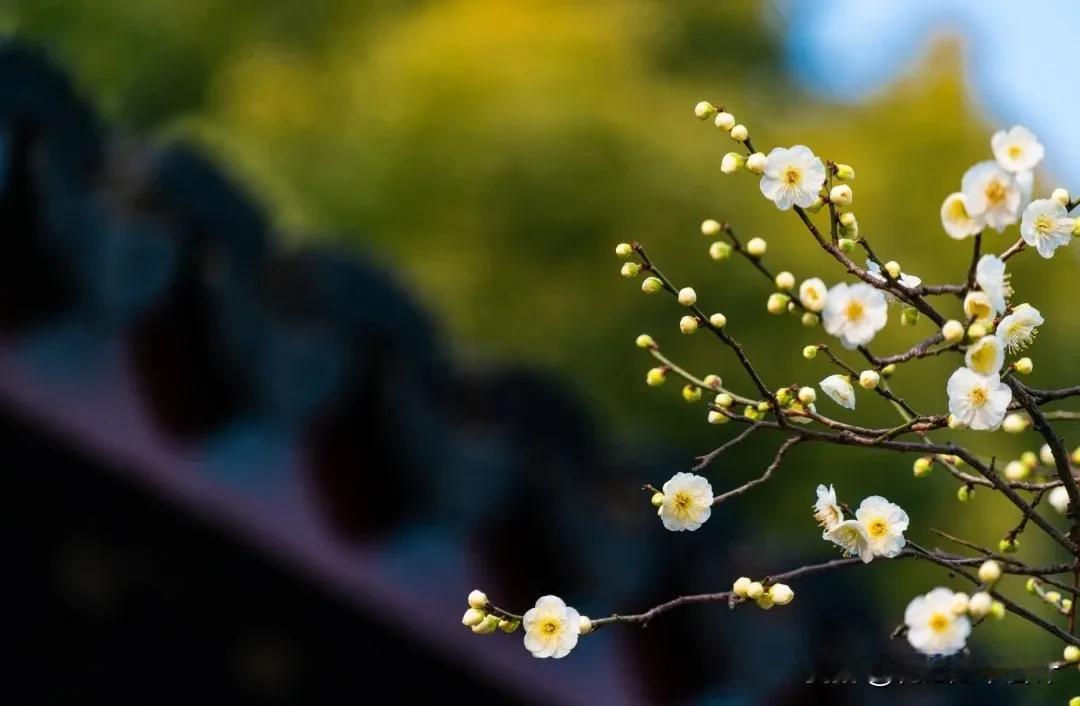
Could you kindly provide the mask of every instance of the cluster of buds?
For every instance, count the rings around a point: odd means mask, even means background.
[[[1063,597],[1059,591],[1051,589],[1047,590],[1047,584],[1042,580],[1036,577],[1031,577],[1027,581],[1025,586],[1028,592],[1038,596],[1044,603],[1063,615],[1067,615],[1071,612],[1073,605],[1072,599]]]
[[[503,618],[488,612],[489,604],[486,594],[479,590],[474,590],[469,593],[467,601],[469,606],[462,618],[462,624],[470,628],[475,634],[490,634],[499,629],[507,633],[512,633],[519,627],[520,622],[516,620]]]
[[[969,596],[963,593],[956,593],[953,606],[953,612],[958,615],[965,613],[975,620],[980,620],[989,616],[999,620],[1005,618],[1006,610],[1004,604],[999,601],[994,600],[992,595],[986,591],[978,591]]]
[[[740,577],[733,584],[732,593],[734,597],[742,601],[751,600],[764,610],[769,610],[775,605],[786,605],[794,599],[794,593],[790,587],[782,583],[773,583],[767,586],[759,581],[754,581],[747,577]]]

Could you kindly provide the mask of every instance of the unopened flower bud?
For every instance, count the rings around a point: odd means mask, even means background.
[[[648,386],[656,387],[662,385],[666,378],[666,369],[661,367],[657,367],[649,370],[646,376],[646,382]]]
[[[993,601],[990,608],[989,615],[997,620],[1001,620],[1005,618],[1006,610],[1004,604],[999,601]]]
[[[637,276],[641,271],[641,264],[634,262],[627,262],[622,265],[621,271],[621,275],[627,278],[632,278]]]
[[[770,586],[768,594],[772,600],[777,605],[787,605],[794,599],[794,593],[787,584],[778,583]]]
[[[851,254],[856,249],[856,241],[849,238],[840,238],[838,242],[838,246],[841,251],[847,254]]]
[[[856,215],[851,211],[840,214],[838,220],[841,226],[847,229],[855,227],[857,223]]]
[[[901,312],[901,317],[900,322],[902,326],[913,326],[917,324],[920,314],[918,310],[912,307],[904,307]]]
[[[1026,375],[1031,373],[1033,369],[1033,362],[1030,357],[1023,357],[1014,362],[1013,366],[1016,371],[1020,374]]]
[[[721,393],[715,396],[714,403],[716,406],[724,409],[728,409],[733,405],[734,401],[733,397],[727,393]]]
[[[1075,237],[1080,237],[1080,216],[1074,219],[1072,234]]]
[[[923,477],[927,475],[931,472],[934,463],[930,457],[920,457],[913,463],[913,473],[915,477]]]
[[[819,348],[815,345],[808,345],[803,348],[802,353],[803,357],[808,360],[813,360],[817,355]]]
[[[663,288],[663,284],[661,280],[651,276],[644,279],[641,286],[643,292],[647,294],[654,294],[660,292]]]
[[[615,251],[617,256],[624,259],[630,256],[633,252],[632,246],[627,243],[619,243],[616,247]]]
[[[1028,426],[1028,420],[1026,416],[1018,413],[1009,413],[1003,421],[1001,428],[1007,433],[1022,433]]]
[[[730,131],[730,135],[732,139],[738,142],[743,142],[747,140],[749,136],[748,129],[744,124],[736,124]]]
[[[730,112],[722,111],[716,114],[714,121],[715,126],[723,131],[728,132],[734,127],[736,123],[735,118]]]
[[[706,386],[712,389],[719,389],[722,385],[722,378],[715,374],[707,374],[703,380]]]
[[[1037,467],[1039,463],[1039,458],[1033,451],[1026,451],[1021,454],[1020,462],[1030,470],[1031,470]]]
[[[963,485],[958,488],[957,493],[957,498],[959,502],[968,502],[974,494],[974,490],[971,486]]]
[[[748,577],[740,577],[733,583],[732,592],[737,596],[741,598],[747,597],[748,590],[752,582]]]
[[[712,326],[719,328],[723,328],[727,325],[727,320],[725,315],[721,313],[715,313],[710,316],[709,320]]]
[[[853,194],[851,188],[846,184],[840,184],[833,187],[829,194],[829,198],[830,202],[842,208],[849,207],[853,199]]]
[[[701,224],[700,229],[702,234],[709,237],[717,235],[720,231],[722,226],[719,222],[714,219],[706,219]]]
[[[1024,479],[1030,474],[1030,468],[1025,464],[1018,460],[1014,460],[1005,465],[1004,473],[1007,480],[1014,481],[1019,481]]]
[[[593,624],[590,618],[581,614],[579,617],[579,634],[583,635],[591,633],[593,629]]]
[[[897,367],[895,363],[892,363],[882,368],[880,372],[882,376],[887,378],[892,376],[896,371]]]
[[[1040,448],[1038,456],[1039,460],[1046,466],[1055,466],[1056,462],[1053,451],[1048,444],[1043,444]]]
[[[715,425],[724,424],[729,422],[731,418],[720,412],[715,410],[711,410],[708,412],[707,419],[708,423]]]
[[[481,610],[485,609],[488,603],[488,598],[485,593],[479,590],[472,590],[468,596],[467,601],[470,607]]]
[[[757,581],[753,581],[746,587],[746,597],[755,600],[764,594],[765,590],[762,584]]]
[[[717,110],[714,105],[707,101],[701,101],[694,106],[694,113],[697,118],[701,120],[706,120],[717,114]]]
[[[766,309],[770,313],[776,315],[781,314],[786,312],[788,304],[791,300],[789,296],[781,293],[773,293],[768,297]]]
[[[794,397],[792,391],[788,388],[780,388],[773,394],[777,401],[782,406],[787,406],[793,401]]]
[[[755,406],[751,405],[747,405],[744,409],[743,416],[751,420],[756,420],[760,419],[761,415]]]
[[[774,281],[777,288],[782,291],[788,291],[794,288],[796,281],[794,275],[788,271],[782,271],[775,276]]]
[[[468,608],[465,612],[462,618],[462,624],[467,627],[473,627],[481,623],[485,619],[486,615],[483,611],[476,608]]]
[[[813,404],[816,400],[816,392],[813,387],[805,386],[800,388],[797,395],[800,402],[805,405]]]
[[[762,257],[766,252],[767,248],[767,244],[765,240],[759,237],[754,237],[746,244],[746,250],[748,254],[754,257]]]
[[[665,495],[661,492],[655,492],[651,497],[650,501],[653,506],[658,508],[664,505],[665,499]]]
[[[755,152],[748,157],[746,161],[746,168],[751,172],[755,174],[763,174],[766,162],[766,156],[760,152]]]
[[[472,631],[477,634],[491,634],[499,627],[500,619],[496,616],[492,615],[488,615],[478,624],[471,627]]]
[[[684,400],[689,403],[694,403],[700,400],[702,396],[702,391],[698,386],[691,384],[686,384],[682,390],[682,395]]]
[[[684,334],[693,334],[697,330],[699,325],[696,317],[687,315],[682,317],[679,324],[680,331]]]
[[[1037,588],[1038,584],[1034,577],[1029,577],[1025,583],[1025,587],[1026,591],[1033,594],[1037,592]]]
[[[1043,596],[1043,600],[1048,603],[1057,605],[1061,600],[1061,594],[1057,591],[1047,591]]]
[[[1064,648],[1063,655],[1064,661],[1072,663],[1080,662],[1080,647],[1073,645],[1069,645]]]
[[[687,307],[694,305],[698,299],[695,290],[690,287],[683,287],[678,293],[677,299],[680,304]]]
[[[1062,205],[1067,206],[1070,200],[1070,195],[1067,189],[1061,188],[1055,188],[1051,195],[1050,199],[1059,203]]]
[[[771,409],[772,405],[768,400],[764,400],[757,403],[756,407],[757,411],[762,413],[767,412]]]
[[[969,599],[968,604],[968,612],[974,619],[982,618],[989,614],[993,601],[992,595],[984,591],[974,593]]]
[[[978,577],[986,586],[993,586],[1000,578],[1002,574],[1002,569],[1000,564],[996,561],[992,560],[988,560],[981,564],[978,571]]]
[[[729,152],[724,155],[721,162],[721,172],[727,174],[731,174],[736,172],[744,166],[746,159],[743,155],[733,152]]]
[[[976,341],[988,334],[986,328],[983,324],[977,322],[970,325],[967,331],[967,336],[969,341]]]
[[[1068,706],[1080,706],[1080,696],[1075,696],[1070,698],[1068,702]]]
[[[811,328],[816,326],[820,323],[820,319],[819,315],[813,312],[804,312],[801,318],[801,322],[804,327]]]
[[[897,279],[902,275],[901,266],[895,261],[889,261],[884,264],[884,269],[892,279]]]
[[[501,619],[498,624],[498,628],[505,633],[512,633],[516,631],[520,625],[520,621],[516,620]]]
[[[876,389],[880,382],[880,376],[878,372],[874,370],[863,370],[859,376],[859,385],[865,389],[870,390]]]
[[[714,241],[709,248],[709,254],[710,258],[716,261],[720,261],[728,259],[732,252],[732,247],[729,243],[722,241]]]
[[[854,169],[850,165],[839,163],[834,164],[834,173],[837,178],[842,181],[852,181],[855,177]]]
[[[807,206],[805,210],[810,213],[815,214],[820,212],[824,206],[825,202],[819,195],[809,206]]]
[[[955,344],[961,342],[964,336],[964,328],[962,322],[955,320],[949,320],[942,326],[941,331],[945,342],[949,344]]]
[[[1014,553],[1018,550],[1019,542],[1017,538],[1010,538],[1006,537],[1001,539],[999,542],[998,547],[1000,553]]]
[[[956,615],[961,615],[967,613],[969,605],[969,597],[966,593],[956,592],[953,597],[953,600],[951,606],[951,611]]]

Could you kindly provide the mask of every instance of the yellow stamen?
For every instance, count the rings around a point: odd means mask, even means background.
[[[1034,222],[1034,227],[1037,232],[1043,235],[1049,234],[1054,228],[1054,218],[1044,214],[1037,217]]]
[[[888,525],[884,519],[878,518],[869,523],[867,530],[870,535],[874,537],[880,537],[887,533]]]
[[[850,300],[845,309],[845,314],[848,320],[852,322],[858,322],[863,316],[865,312],[865,308],[861,302],[857,300]]]
[[[794,186],[798,184],[801,178],[801,171],[796,167],[792,166],[787,168],[784,175],[784,181],[790,186]]]
[[[934,632],[940,633],[944,632],[949,628],[950,622],[949,617],[942,613],[935,613],[930,617],[929,626]]]
[[[1018,159],[1023,153],[1023,148],[1018,145],[1013,145],[1008,148],[1008,153],[1011,159]]]
[[[994,179],[988,183],[985,189],[985,195],[990,205],[994,206],[1002,202],[1005,198],[1006,194],[1006,190],[1004,185],[1001,181]]]
[[[972,405],[976,407],[983,407],[988,401],[988,395],[986,389],[981,386],[974,386],[969,393],[969,399]]]

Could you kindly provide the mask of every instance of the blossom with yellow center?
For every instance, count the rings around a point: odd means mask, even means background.
[[[1073,219],[1068,217],[1066,206],[1052,199],[1039,199],[1032,202],[1024,209],[1020,229],[1021,236],[1028,245],[1034,247],[1043,258],[1051,258],[1057,248],[1066,246],[1072,241]]]
[[[963,192],[955,192],[946,197],[942,205],[940,214],[943,227],[949,237],[960,240],[980,232],[983,226],[981,219],[973,217],[968,212]]]
[[[827,333],[839,337],[843,346],[850,349],[869,343],[878,331],[887,324],[888,312],[887,300],[881,291],[864,282],[851,285],[840,283],[829,289],[825,306],[822,312],[823,325]]]
[[[799,300],[805,309],[812,312],[820,312],[825,308],[827,293],[827,289],[823,281],[819,278],[810,278],[801,283],[799,289]]]
[[[665,528],[672,531],[696,530],[710,517],[713,498],[712,487],[704,477],[689,473],[679,472],[667,481],[662,488],[663,502],[658,509],[658,514]]]
[[[889,558],[896,557],[907,543],[902,533],[908,528],[909,520],[907,513],[901,508],[880,496],[871,496],[864,499],[855,513],[856,519],[863,529],[870,549],[874,556]]]
[[[1021,189],[1014,176],[993,161],[984,161],[973,166],[964,174],[961,184],[961,191],[967,213],[972,217],[1001,232],[1008,226],[1016,222],[1019,214],[1022,196]]]
[[[939,587],[922,596],[918,596],[910,602],[905,611],[904,621],[907,628],[907,639],[913,648],[924,654],[942,656],[954,654],[964,648],[971,631],[971,624],[969,618],[963,614],[958,615],[953,609],[956,602],[956,594],[949,588]]]
[[[873,560],[874,554],[869,544],[869,540],[861,523],[855,519],[850,519],[842,522],[823,532],[823,538],[841,547],[847,555],[860,557],[865,564]]]
[[[815,202],[826,178],[826,170],[823,162],[805,145],[796,145],[790,148],[775,147],[766,157],[760,184],[760,189],[765,197],[774,202],[780,210],[787,210],[795,206],[807,208]]]
[[[1032,343],[1037,333],[1037,327],[1043,324],[1044,320],[1040,312],[1029,304],[1024,303],[1016,306],[1010,314],[1002,318],[996,330],[996,335],[1004,348],[1011,352],[1022,350]]]
[[[981,375],[993,375],[999,372],[1004,362],[1005,350],[1001,341],[995,336],[983,336],[969,347],[965,355],[965,362],[968,368]]]
[[[834,487],[830,485],[827,489],[825,485],[821,484],[816,488],[817,499],[813,507],[814,511],[814,518],[823,529],[827,530],[843,522],[843,512],[838,503]]]
[[[580,631],[580,615],[575,609],[568,607],[562,599],[553,595],[546,595],[538,599],[534,607],[526,612],[523,617],[523,625],[525,630],[524,641],[525,646],[536,658],[561,658],[567,655],[577,643]]]
[[[991,146],[997,163],[1004,169],[1012,173],[1030,172],[1041,162],[1045,154],[1044,146],[1040,143],[1032,132],[1023,126],[1015,126],[1007,130],[1000,130],[991,137]]]
[[[1012,398],[1012,391],[996,374],[982,375],[966,367],[956,369],[947,382],[947,392],[949,399],[949,412],[959,422],[974,430],[995,430],[1001,425]]]
[[[995,312],[988,297],[985,292],[976,290],[968,293],[965,298],[963,307],[966,316],[972,319],[974,323],[989,323],[993,319]]]

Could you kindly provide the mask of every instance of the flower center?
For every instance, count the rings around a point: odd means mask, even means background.
[[[854,323],[860,321],[865,312],[865,308],[861,302],[856,300],[850,300],[845,309],[845,315],[849,321]]]
[[[939,633],[945,632],[948,628],[950,624],[949,618],[943,613],[933,613],[929,620],[929,626],[934,632]]]
[[[801,179],[801,170],[794,166],[789,166],[784,173],[784,180],[788,186],[796,186]]]
[[[963,199],[957,198],[952,200],[949,207],[949,213],[952,219],[957,220],[967,219],[969,218]]]
[[[985,388],[977,385],[970,390],[969,399],[972,405],[976,407],[983,407],[988,401],[988,395]]]
[[[1052,232],[1054,228],[1054,218],[1044,214],[1037,217],[1034,222],[1034,229],[1041,235],[1046,235]]]
[[[674,504],[679,511],[684,513],[688,511],[692,504],[692,498],[687,492],[683,491],[676,492],[673,500]]]
[[[976,350],[972,357],[972,362],[977,372],[984,374],[989,373],[992,364],[994,360],[996,351],[992,345],[983,345]]]
[[[1000,180],[994,179],[987,184],[984,193],[990,205],[995,206],[999,204],[1005,199],[1006,191],[1004,184]]]
[[[968,301],[967,307],[969,316],[978,321],[986,320],[990,318],[991,310],[988,302],[972,299]]]
[[[886,534],[888,529],[888,523],[883,519],[879,518],[869,522],[867,529],[868,534],[874,537],[880,537]]]
[[[1013,145],[1008,148],[1008,153],[1009,157],[1015,160],[1019,158],[1023,153],[1023,148],[1018,145]]]
[[[540,624],[540,631],[546,635],[550,636],[555,634],[560,629],[560,622],[554,618],[547,618]]]

